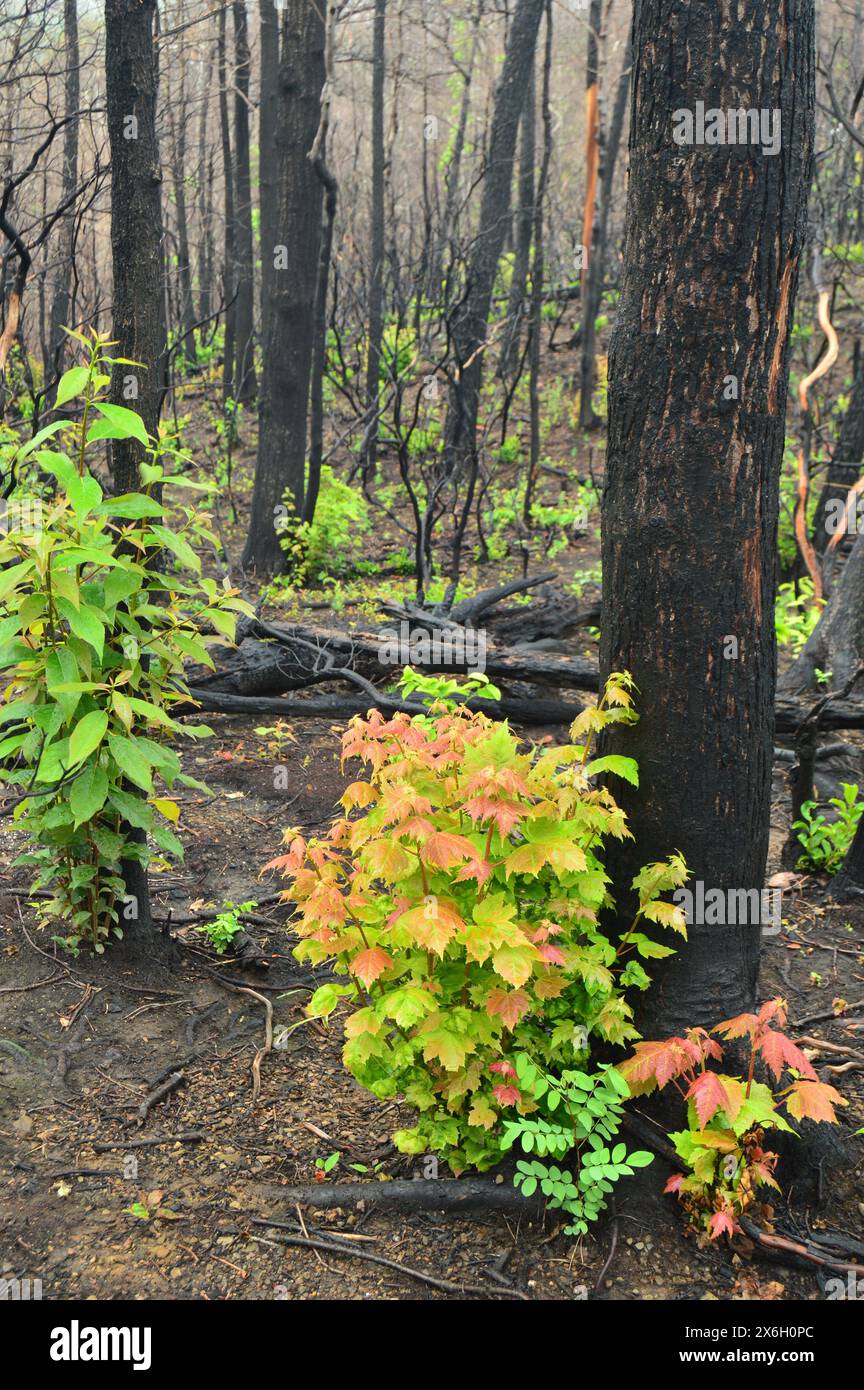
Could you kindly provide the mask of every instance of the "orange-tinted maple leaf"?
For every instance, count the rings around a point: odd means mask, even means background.
[[[566,966],[566,959],[562,951],[556,946],[549,944],[542,944],[538,948],[540,954],[545,962],[550,965],[555,965]]]
[[[754,1036],[759,1023],[757,1015],[749,1013],[744,1013],[734,1018],[718,1024],[713,1030],[729,1039],[733,1039],[747,1035]]]
[[[488,996],[486,1002],[486,1010],[490,1016],[500,1016],[506,1027],[511,1030],[530,1009],[530,1001],[525,992],[519,989],[508,991],[493,989]]]
[[[439,831],[430,835],[421,849],[422,858],[427,864],[444,869],[450,868],[467,860],[473,860],[479,857],[473,844],[464,836],[449,832]]]
[[[568,978],[561,974],[549,971],[533,981],[533,989],[537,999],[557,998],[570,986],[571,982]]]
[[[633,1094],[646,1094],[658,1086],[662,1088],[672,1079],[691,1069],[694,1062],[699,1060],[699,1050],[695,1044],[686,1039],[675,1037],[662,1041],[649,1041],[636,1044],[633,1056],[618,1065],[618,1069],[628,1083]]]
[[[506,1078],[515,1078],[517,1074],[515,1069],[510,1063],[503,1059],[501,1059],[490,1066],[489,1070],[493,1073],[499,1074]]]
[[[398,925],[405,928],[416,943],[424,949],[441,954],[459,930],[465,929],[466,925],[455,905],[444,899],[430,897],[427,901],[402,914],[398,919]]]
[[[796,1119],[807,1118],[816,1121],[837,1123],[834,1104],[848,1105],[846,1099],[833,1087],[825,1083],[809,1080],[800,1080],[795,1082],[785,1102],[787,1110]]]
[[[484,885],[493,873],[493,866],[486,860],[478,858],[462,866],[456,874],[456,881],[466,881],[474,878],[480,886]]]
[[[684,1174],[678,1173],[673,1175],[668,1179],[664,1189],[664,1193],[678,1193],[684,1180]]]
[[[379,947],[373,947],[360,953],[354,958],[349,967],[350,972],[356,976],[369,988],[374,981],[392,964],[392,959],[386,951]]]

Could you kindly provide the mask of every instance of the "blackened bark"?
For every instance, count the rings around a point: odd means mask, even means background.
[[[175,122],[173,106],[169,108],[173,150],[172,184],[176,210],[177,236],[177,268],[179,315],[179,327],[182,331],[181,341],[185,352],[190,361],[195,361],[195,341],[194,337],[195,313],[192,280],[186,193],[187,108],[185,86],[185,72],[181,70],[181,83],[178,115]]]
[[[640,723],[608,742],[639,759],[640,790],[615,784],[636,839],[610,859],[622,923],[627,917],[629,884],[638,866],[680,850],[705,889],[762,888],[768,843],[775,691],[774,567],[789,346],[812,160],[814,112],[814,0],[742,0],[733,19],[716,0],[635,0],[628,212],[622,297],[610,351],[610,422],[603,533],[604,606],[601,671],[630,670],[639,687]],[[760,951],[759,926],[691,926],[690,939],[668,962],[651,962],[655,984],[645,995],[639,1025],[653,1037],[734,1014],[753,1001]],[[782,149],[771,157],[756,144],[678,146],[672,139],[674,111],[709,107],[782,110]]]
[[[235,364],[236,332],[236,245],[235,201],[228,102],[227,49],[227,10],[224,5],[219,12],[217,50],[220,132],[224,190],[223,254],[223,299],[225,306],[223,366],[223,401],[236,400]]]
[[[278,90],[279,48],[279,20],[275,0],[259,0],[260,88],[259,119],[259,193],[261,261],[261,302],[260,313],[262,342],[266,342],[267,324],[270,303],[275,237],[276,182],[274,152]]]
[[[209,102],[206,98],[210,91],[213,65],[211,56],[208,60],[203,91],[205,95],[200,98],[200,107],[198,131],[198,157],[197,166],[198,196],[197,200],[199,224],[198,231],[198,319],[203,323],[211,316],[213,262],[214,258],[213,237],[213,155],[208,149],[207,133]],[[202,333],[208,331],[206,327],[202,327]]]
[[[245,405],[253,402],[257,392],[254,352],[254,267],[250,157],[249,117],[250,61],[246,0],[233,0],[235,52],[234,150],[235,170],[235,287],[237,296],[235,325],[236,339],[236,384],[237,400]]]
[[[508,299],[507,320],[499,366],[500,375],[510,375],[517,365],[522,327],[526,314],[527,287],[535,213],[536,113],[536,89],[535,72],[532,64],[522,116],[519,174],[519,200],[513,271]]]
[[[594,414],[592,397],[595,377],[596,314],[599,306],[600,288],[595,260],[599,258],[596,230],[599,190],[599,177],[602,158],[603,131],[600,110],[599,43],[602,14],[601,0],[591,0],[587,29],[586,81],[586,202],[583,235],[583,254],[587,259],[583,266],[581,277],[581,347],[580,424],[583,429],[595,429],[601,420]]]
[[[386,0],[375,0],[373,35],[372,129],[371,134],[372,160],[370,239],[368,343],[366,385],[367,423],[363,464],[364,475],[368,477],[374,472],[377,460],[378,420],[384,300],[385,204],[385,167],[386,161],[384,131],[386,10]]]
[[[314,331],[314,317],[321,231],[322,185],[309,157],[319,124],[321,95],[324,81],[325,22],[323,8],[303,0],[287,0],[282,17],[276,143],[277,192],[276,259],[272,277],[272,298],[263,361],[259,411],[259,444],[250,526],[242,561],[244,568],[262,575],[283,572],[286,560],[276,528],[286,489],[290,489],[298,512],[303,512],[308,395]]]
[[[138,412],[151,436],[156,436],[164,390],[165,342],[161,192],[162,177],[156,131],[157,73],[153,28],[157,0],[106,0],[106,71],[107,117],[111,154],[111,191],[113,286],[113,336],[117,343],[117,355],[143,364],[141,369],[119,366],[113,369],[111,399]],[[118,493],[137,490],[143,446],[134,440],[116,440],[110,445],[114,487]]]
[[[44,364],[46,384],[63,370],[65,341],[64,327],[73,327],[69,320],[75,317],[71,291],[75,230],[75,208],[71,206],[59,223],[57,243],[57,264],[51,306],[47,359]],[[80,62],[77,11],[77,0],[64,0],[64,52],[66,67],[64,98],[64,113],[68,122],[64,130],[62,197],[63,203],[72,198],[77,184],[79,124],[77,119],[68,119],[78,113],[80,102]]]
[[[157,435],[164,388],[166,352],[163,285],[163,250],[160,159],[155,125],[158,77],[153,28],[156,15],[156,0],[105,0],[107,121],[111,153],[111,229],[113,268],[113,331],[117,355],[142,364],[140,369],[118,364],[112,371],[111,400],[137,410],[151,436]],[[134,859],[123,864],[127,897],[135,911],[124,924],[123,952],[128,958],[149,958],[155,945],[146,866]],[[143,445],[133,440],[111,441],[111,462],[114,490],[119,493],[138,491],[140,464],[144,456]],[[141,842],[142,835],[125,827],[131,839]]]
[[[327,306],[335,222],[338,203],[338,183],[326,162],[330,117],[330,93],[334,66],[335,28],[338,16],[337,0],[329,0],[325,33],[325,80],[319,126],[311,154],[311,163],[324,190],[324,221],[319,255],[313,328],[313,342],[310,387],[309,461],[302,515],[303,522],[313,523],[319,493],[324,449],[324,397],[323,390],[327,353]]]
[[[595,422],[592,400],[596,379],[596,320],[601,308],[608,252],[608,225],[614,178],[626,110],[630,79],[631,58],[628,51],[618,81],[613,111],[608,131],[601,125],[599,131],[598,187],[596,213],[590,250],[585,248],[588,256],[586,272],[583,278],[584,296],[581,306],[581,377],[580,424],[586,429]]]
[[[546,0],[519,0],[510,28],[501,77],[496,92],[478,228],[468,268],[466,294],[453,317],[452,328],[457,378],[449,396],[446,445],[451,467],[458,467],[476,456],[476,432],[487,327],[496,274],[510,221],[512,175],[518,131],[529,74],[533,68],[538,30]]]

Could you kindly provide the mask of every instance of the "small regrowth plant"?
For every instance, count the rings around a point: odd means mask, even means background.
[[[797,862],[796,868],[833,875],[837,873],[854,840],[864,807],[864,803],[859,798],[859,787],[855,784],[842,784],[843,797],[831,798],[828,803],[838,814],[833,821],[821,814],[815,801],[806,801],[801,808],[801,819],[794,822],[793,826],[803,850]]]
[[[835,1088],[821,1082],[805,1054],[781,1030],[786,1024],[786,1001],[777,997],[763,1005],[758,1014],[746,1013],[717,1025],[713,1030],[691,1029],[684,1036],[637,1043],[633,1055],[618,1066],[633,1096],[644,1095],[672,1084],[686,1106],[687,1129],[668,1135],[688,1172],[671,1176],[664,1191],[677,1194],[694,1227],[712,1239],[740,1231],[740,1218],[755,1201],[761,1185],[780,1190],[774,1174],[778,1156],[764,1148],[766,1130],[795,1132],[780,1108],[792,1119],[836,1123],[834,1105],[847,1103]],[[750,1053],[746,1077],[723,1074],[708,1068],[709,1061],[722,1062],[723,1048],[710,1033],[719,1034],[727,1041],[749,1037]],[[762,1062],[773,1082],[772,1086],[756,1079],[756,1062]]]
[[[257,901],[251,900],[240,904],[226,902],[224,909],[213,920],[196,927],[195,930],[207,936],[209,942],[218,956],[223,955],[233,942],[234,938],[243,930],[241,917],[253,911],[258,906]]]
[[[492,1167],[512,1144],[514,1117],[542,1117],[541,1104],[527,1084],[524,1091],[509,1085],[504,1067],[514,1070],[520,1053],[539,1072],[557,1079],[586,1070],[592,1038],[619,1044],[637,1036],[626,991],[648,987],[644,962],[673,952],[643,929],[650,924],[687,934],[683,913],[660,895],[685,881],[687,869],[679,855],[641,872],[639,917],[623,942],[612,941],[600,925],[600,913],[613,904],[601,856],[605,838],[629,836],[625,816],[598,777],[607,773],[637,781],[635,762],[625,757],[592,757],[593,738],[608,726],[633,722],[632,681],[622,674],[611,676],[598,707],[584,711],[572,726],[572,744],[542,750],[526,748],[509,726],[444,699],[424,714],[355,718],[343,739],[343,758],[365,762],[369,777],[351,783],[341,799],[344,812],[325,838],[307,840],[295,830],[285,832],[288,851],[270,864],[290,880],[287,897],[296,904],[297,958],[315,965],[331,961],[336,978],[315,991],[309,1013],[323,1019],[345,1012],[344,1065],[376,1097],[404,1099],[418,1114],[417,1122],[393,1135],[404,1154],[439,1153],[455,1172]]]

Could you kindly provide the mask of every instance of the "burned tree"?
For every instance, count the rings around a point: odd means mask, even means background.
[[[165,343],[160,159],[156,132],[157,66],[153,29],[156,0],[106,0],[106,75],[108,128],[111,150],[111,213],[113,268],[113,332],[119,356],[141,364],[140,368],[117,364],[112,375],[111,396],[114,402],[137,410],[151,436],[157,435],[164,387]],[[136,911],[125,923],[123,950],[131,957],[148,957],[154,941],[146,867],[138,859],[124,862],[126,892]],[[111,465],[115,492],[136,492],[144,447],[133,439],[116,439],[111,442]],[[145,831],[128,827],[129,838],[144,846]]]
[[[72,202],[77,184],[78,140],[79,135],[77,115],[80,99],[79,50],[77,0],[64,0],[64,39],[66,64],[65,87],[65,107],[67,122],[64,132],[63,167],[63,198]],[[71,284],[75,234],[75,213],[71,205],[61,222],[50,317],[49,353],[45,363],[46,383],[53,373],[60,374],[63,360],[64,327],[68,326],[72,307]]]
[[[762,888],[768,843],[776,667],[774,629],[774,570],[789,342],[805,226],[814,123],[814,17],[812,0],[748,0],[734,25],[711,0],[636,0],[633,35],[633,88],[624,284],[610,351],[609,448],[603,514],[602,670],[631,670],[639,688],[640,723],[626,735],[626,750],[639,760],[642,784],[621,797],[636,839],[611,864],[623,921],[630,882],[639,865],[680,849],[694,877],[719,890]],[[656,1036],[733,1014],[753,1001],[760,950],[759,925],[693,926],[687,946],[656,970],[641,1023]]]
[[[465,296],[451,317],[455,361],[454,378],[449,401],[446,437],[451,467],[459,467],[475,456],[477,422],[489,317],[495,280],[510,217],[512,177],[518,130],[535,57],[536,41],[546,0],[519,0],[509,32],[505,59],[495,98],[477,233],[467,268]],[[470,509],[470,491],[465,506]]]
[[[165,342],[161,192],[162,178],[156,130],[157,64],[153,27],[157,0],[105,0],[107,116],[112,165],[111,190],[111,231],[113,275],[113,330],[118,355],[142,364],[141,370],[119,365],[112,375],[112,400],[138,411],[150,435],[157,435],[164,388]],[[111,461],[114,484],[117,492],[135,491],[144,447],[130,439],[112,441]]]
[[[301,513],[304,499],[308,396],[312,354],[322,214],[322,184],[309,157],[318,130],[325,71],[325,10],[304,0],[287,0],[282,16],[276,126],[276,204],[274,212],[275,245],[263,248],[263,256],[271,259],[269,306],[259,405],[259,445],[250,525],[242,560],[244,568],[264,576],[284,569],[286,557],[280,546],[275,522],[282,513],[286,488]]]

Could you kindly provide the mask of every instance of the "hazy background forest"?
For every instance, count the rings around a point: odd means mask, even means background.
[[[861,1271],[864,864],[864,0],[153,0],[0,0],[0,774],[3,786],[0,1144],[9,1195],[0,1282],[43,1277],[59,1298],[365,1298],[830,1299]]]

